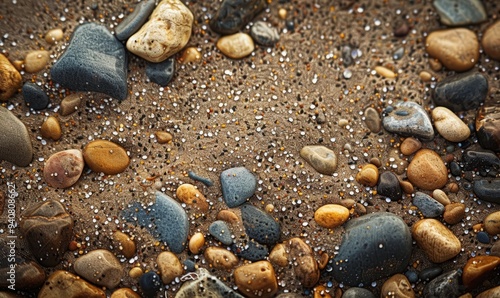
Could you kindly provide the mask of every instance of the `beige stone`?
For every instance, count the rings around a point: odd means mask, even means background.
[[[446,193],[440,189],[435,189],[432,194],[432,196],[433,198],[444,206],[451,204],[451,202]]]
[[[96,249],[98,250],[93,250],[78,258],[74,263],[74,269],[77,274],[94,284],[111,289],[115,288],[120,282],[123,275],[123,269],[118,259],[109,251],[102,249]]]
[[[81,297],[92,298],[106,298],[106,293],[102,290],[79,277],[69,272],[61,270],[57,270],[49,276],[38,293],[38,298],[52,298],[56,297],[75,298]]]
[[[485,31],[481,40],[483,49],[487,55],[493,59],[500,61],[500,21],[497,20],[493,25],[489,26]]]
[[[337,168],[337,157],[333,151],[329,149],[324,146],[318,145],[312,145],[310,146],[304,146],[300,151],[300,156],[305,160],[317,171],[322,174],[327,175],[332,175]]]
[[[470,130],[466,124],[452,111],[445,107],[436,107],[432,112],[432,118],[436,129],[441,136],[447,140],[453,142],[460,142],[466,140],[470,135]]]
[[[27,54],[24,61],[25,69],[26,72],[31,73],[35,73],[40,71],[44,69],[47,65],[50,59],[49,52],[44,50],[36,50],[38,51],[33,51]]]
[[[128,258],[132,258],[135,254],[136,250],[136,245],[134,241],[130,238],[130,236],[120,231],[116,231],[113,235],[113,240],[115,245],[124,256]]]
[[[169,132],[161,131],[157,131],[156,133],[155,131],[155,136],[159,144],[165,144],[171,141],[172,141],[173,137]]]
[[[80,106],[81,100],[81,95],[79,94],[72,94],[67,96],[61,101],[60,108],[60,113],[62,116],[66,116],[71,114],[77,111],[79,104]]]
[[[274,247],[270,253],[269,258],[270,262],[279,266],[284,267],[288,265],[288,261],[289,255],[285,246],[284,244],[279,243],[274,246]]]
[[[3,54],[0,54],[0,101],[7,101],[11,97],[21,88],[22,84],[22,78],[19,72]]]
[[[239,259],[230,251],[226,249],[219,247],[208,247],[204,253],[205,258],[211,266],[217,269],[233,269],[239,263]]]
[[[233,212],[229,210],[222,210],[217,214],[217,218],[218,220],[222,220],[224,221],[232,224],[236,223],[240,221],[238,216]]]
[[[272,298],[278,289],[277,281],[274,269],[269,261],[259,261],[257,262],[243,265],[235,269],[234,276],[235,283],[241,293],[245,296],[251,298]]]
[[[415,294],[411,284],[405,275],[401,274],[396,274],[392,276],[392,277],[385,281],[382,287],[380,297],[384,298],[387,297],[410,298],[414,298]]]
[[[251,54],[255,48],[253,40],[248,34],[239,32],[241,33],[237,33],[230,35],[221,37],[217,42],[216,46],[222,53],[230,58],[235,59],[240,59],[245,57]]]
[[[431,261],[435,263],[442,263],[458,255],[461,249],[461,244],[458,238],[446,227],[442,223],[435,219],[422,219],[415,223],[412,228],[412,235],[418,245],[425,253],[429,259]]]
[[[492,235],[500,234],[500,211],[495,211],[497,212],[490,213],[484,220],[484,227],[485,231]]]
[[[385,67],[381,66],[376,66],[374,69],[378,75],[379,75],[385,78],[392,79],[396,78],[397,76],[397,74],[391,70]]]
[[[421,71],[419,74],[420,79],[424,82],[429,82],[431,81],[433,76],[432,75],[432,74],[426,71]]]
[[[194,185],[186,183],[179,186],[176,191],[176,195],[179,200],[184,203],[191,206],[196,209],[202,212],[207,212],[209,207],[208,203],[205,197]]]
[[[408,156],[413,154],[418,151],[422,147],[422,143],[417,139],[412,137],[407,137],[401,144],[400,149],[401,153]]]
[[[491,298],[500,297],[500,286],[496,286],[496,287],[490,289],[482,292],[478,295],[477,294],[476,298]]]
[[[169,284],[173,281],[178,277],[182,276],[183,272],[183,266],[179,260],[176,255],[171,252],[164,251],[158,255],[156,261],[158,266],[160,270],[162,281],[165,284]]]
[[[140,278],[143,274],[143,270],[139,267],[134,267],[130,269],[129,274],[130,277],[136,279]]]
[[[434,151],[427,149],[420,149],[415,155],[413,159],[410,163],[407,169],[407,176],[409,181],[415,186],[419,187],[420,189],[432,191],[436,189],[441,188],[448,182],[448,174],[446,166],[439,155]]]
[[[56,117],[52,116],[48,116],[42,124],[40,130],[43,137],[47,139],[51,139],[55,141],[59,140],[62,136],[62,132],[61,127],[59,121]]]
[[[90,169],[95,172],[101,172],[108,175],[114,175],[123,172],[128,166],[130,161],[126,151],[118,144],[105,140],[95,140],[86,145],[83,150],[83,154],[85,162]]]
[[[50,30],[46,33],[45,37],[45,41],[50,44],[54,44],[62,40],[64,36],[63,30],[59,28],[55,28],[55,29]]]
[[[348,219],[350,215],[349,211],[346,207],[336,204],[326,204],[317,209],[314,214],[314,218],[317,224],[323,227],[332,229],[340,226],[345,223]]]

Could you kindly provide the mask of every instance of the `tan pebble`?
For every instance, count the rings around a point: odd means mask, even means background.
[[[115,291],[111,294],[111,298],[141,298],[141,296],[129,288],[122,288]]]
[[[385,67],[381,66],[376,66],[375,69],[376,73],[383,77],[390,79],[396,78],[397,74],[395,73],[391,70]]]
[[[488,274],[492,272],[500,263],[500,257],[494,256],[482,255],[484,256],[477,256],[469,259],[466,264],[463,270],[462,277],[463,285],[469,288],[473,287],[477,285],[486,278]]]
[[[328,289],[323,285],[318,285],[320,286],[316,286],[313,290],[313,298],[329,298],[333,297],[330,295],[330,290]]]
[[[476,298],[496,298],[500,297],[500,286],[496,286],[496,287],[490,289],[480,293],[480,294],[475,297]]]
[[[158,255],[156,261],[158,266],[160,270],[162,281],[165,284],[169,284],[173,281],[178,277],[182,276],[183,272],[183,266],[179,260],[176,255],[171,252],[164,251]]]
[[[41,133],[44,138],[49,139],[56,141],[60,139],[62,135],[61,127],[59,122],[57,118],[53,116],[48,116],[42,124],[41,127]]]
[[[12,60],[12,65],[19,71],[23,70],[24,68],[24,60],[14,60],[13,62]]]
[[[407,137],[401,144],[400,149],[401,153],[408,156],[413,154],[418,151],[422,147],[422,143],[417,139],[412,137]]]
[[[222,53],[230,58],[235,59],[240,59],[245,57],[251,54],[255,48],[254,43],[252,39],[248,34],[239,32],[234,34],[221,37],[217,42],[216,46]]]
[[[60,113],[62,116],[66,116],[71,114],[77,111],[79,104],[80,106],[81,100],[81,95],[79,94],[72,94],[67,96],[61,101],[60,108]]]
[[[490,255],[500,257],[500,241],[495,241],[490,250]]]
[[[445,206],[450,204],[451,202],[445,192],[440,189],[435,189],[432,194],[432,197],[437,201],[443,205]]]
[[[400,186],[404,193],[406,194],[410,194],[414,193],[414,188],[410,181],[399,181]]]
[[[484,220],[484,229],[491,235],[493,235],[500,234],[500,211],[495,211],[497,212],[490,213]]]
[[[217,215],[217,219],[220,220],[233,224],[239,222],[239,219],[237,215],[233,212],[229,210],[221,210]]]
[[[379,172],[377,167],[375,165],[371,164],[367,164],[362,167],[361,171],[357,173],[356,177],[356,181],[361,184],[372,187],[376,185],[378,181],[379,176]]]
[[[189,47],[184,50],[180,59],[180,62],[184,64],[192,62],[199,62],[201,59],[201,53],[194,47]]]
[[[483,231],[484,229],[484,225],[482,223],[478,223],[474,225],[473,224],[473,228],[472,226],[474,232],[476,233],[480,231]]]
[[[40,71],[45,68],[48,63],[50,59],[49,52],[44,50],[36,50],[38,51],[33,51],[27,54],[24,61],[25,71],[29,73],[35,73]]]
[[[436,72],[438,72],[442,69],[443,65],[442,64],[439,60],[434,58],[430,58],[429,61],[429,65],[432,70]]]
[[[137,279],[143,275],[143,270],[139,267],[133,267],[129,272],[129,276],[132,278]]]
[[[485,31],[482,38],[482,43],[483,49],[487,55],[493,59],[500,61],[500,21],[496,21],[493,25],[489,26]]]
[[[451,193],[458,193],[459,189],[459,187],[457,183],[452,182],[450,183],[446,186],[447,190]]]
[[[234,281],[240,292],[243,293],[245,297],[254,298],[272,298],[278,289],[277,281],[274,269],[269,261],[259,261],[249,264],[242,265],[234,270]]]
[[[381,291],[381,297],[388,297],[409,298],[414,298],[415,294],[411,284],[405,275],[401,274],[396,274],[384,282]]]
[[[337,168],[337,157],[333,151],[324,146],[318,145],[313,145],[311,146],[304,146],[300,151],[300,156],[308,163],[318,172],[325,175],[332,175]]]
[[[335,228],[341,225],[347,221],[350,215],[349,211],[346,207],[336,204],[327,204],[317,209],[314,215],[314,218],[317,224],[323,227],[328,228]]]
[[[208,203],[205,197],[194,185],[186,183],[179,186],[176,191],[176,195],[179,200],[184,203],[192,206],[202,212],[208,211]]]
[[[427,53],[431,56],[438,59],[444,66],[451,70],[458,71],[465,71],[470,69],[479,61],[479,43],[475,33],[469,29],[461,28],[450,29],[440,30],[432,32],[427,36],[425,45]]]
[[[346,119],[341,119],[338,121],[338,125],[343,128],[345,128],[349,123],[350,122]]]
[[[55,153],[49,157],[45,163],[43,173],[45,181],[51,186],[57,188],[67,188],[73,185],[77,182],[83,171],[84,167],[82,152],[77,149],[69,149],[71,150],[66,150]]]
[[[57,270],[49,276],[38,293],[38,298],[72,297],[106,298],[106,293],[102,290],[79,277],[69,272],[61,270]]]
[[[80,276],[96,285],[103,286],[109,289],[115,288],[121,281],[123,273],[123,269],[120,262],[110,251],[102,249],[97,249],[91,251],[84,255],[79,257],[74,263],[74,271]]]
[[[429,259],[431,261],[435,263],[442,263],[456,256],[461,250],[461,244],[457,237],[450,230],[437,220],[433,219],[422,219],[415,223],[412,228],[412,235],[421,249],[425,252]]]
[[[119,250],[125,257],[130,258],[134,256],[136,251],[136,246],[134,241],[126,234],[120,231],[116,231],[113,235],[113,239],[114,241],[116,246]]]
[[[267,213],[271,213],[275,210],[275,206],[272,204],[267,204],[265,207],[265,209]]]
[[[219,247],[208,247],[204,253],[205,258],[209,264],[213,267],[217,269],[233,269],[239,263],[239,259],[230,251],[226,249]]]
[[[199,254],[201,250],[205,243],[205,238],[203,234],[204,233],[197,232],[190,238],[188,247],[189,247],[190,252],[196,255],[197,254]]]
[[[426,71],[421,71],[419,74],[420,79],[424,82],[430,82],[432,79],[432,74]]]
[[[289,255],[284,244],[279,243],[275,245],[270,254],[269,257],[270,262],[279,266],[284,267],[288,265],[288,259]]]
[[[446,166],[437,153],[428,149],[420,149],[416,154],[407,169],[407,175],[408,179],[413,185],[425,190],[432,190],[441,188],[448,182],[448,174]]]
[[[171,141],[172,141],[173,137],[169,132],[161,131],[157,131],[156,133],[155,131],[155,136],[159,144],[165,144]]]
[[[278,15],[280,19],[285,20],[287,16],[287,10],[283,8],[280,8],[278,11]]]
[[[45,41],[50,44],[54,44],[57,42],[62,40],[63,38],[63,30],[59,28],[57,28],[48,31],[45,36]]]
[[[445,206],[445,210],[443,216],[444,221],[449,224],[452,225],[459,223],[465,216],[465,205],[461,203],[451,203]]]
[[[460,142],[466,140],[470,135],[470,130],[466,124],[452,111],[445,107],[436,107],[431,113],[435,128],[442,137],[451,142]]]
[[[318,267],[321,271],[322,270],[327,266],[330,259],[328,253],[324,252],[320,255],[320,259],[318,261]]]
[[[22,84],[22,78],[19,72],[10,62],[3,54],[0,54],[0,101],[7,101],[11,97],[21,88]]]
[[[465,293],[467,294],[464,294],[458,297],[459,298],[473,298],[473,296],[469,293]]]
[[[370,159],[370,163],[374,165],[378,168],[381,167],[382,164],[379,158],[375,157],[374,157]]]
[[[119,144],[104,140],[95,140],[86,145],[83,150],[83,154],[85,162],[90,169],[95,172],[101,172],[107,175],[114,175],[123,172],[128,166],[130,161],[126,151]]]
[[[312,250],[302,239],[298,238],[291,238],[288,243],[290,248],[290,258],[293,260],[295,277],[299,281],[302,286],[309,288],[314,286],[319,281],[320,275],[320,271]]]

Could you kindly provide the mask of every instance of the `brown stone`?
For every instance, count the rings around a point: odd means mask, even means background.
[[[220,220],[233,224],[239,222],[239,217],[233,212],[229,210],[221,210],[217,215],[217,219]]]
[[[497,21],[487,28],[484,33],[482,39],[482,46],[485,53],[493,59],[500,61],[500,21]]]
[[[105,298],[106,296],[105,292],[89,283],[88,282],[69,272],[61,270],[58,270],[51,274],[42,287],[38,294],[38,298],[52,298],[56,297],[73,298],[79,298],[83,297],[88,298]]]
[[[269,261],[259,261],[254,263],[243,265],[235,269],[234,276],[235,283],[239,291],[244,294],[244,296],[251,298],[272,298],[278,289],[277,281],[274,269]]]
[[[296,279],[300,282],[302,286],[309,288],[314,287],[318,282],[320,277],[320,273],[317,262],[314,257],[312,249],[302,239],[298,238],[293,238],[288,241],[290,252],[290,259],[292,260],[292,264],[294,264],[294,271]]]
[[[279,266],[284,267],[288,265],[288,261],[289,255],[287,251],[287,249],[284,244],[279,243],[274,246],[269,256],[269,259],[271,263]]]
[[[123,172],[128,167],[130,160],[124,148],[112,142],[104,140],[96,140],[89,143],[83,150],[83,156],[86,163],[93,172],[101,172],[108,175],[114,175]]]
[[[442,223],[435,219],[422,219],[415,223],[412,228],[412,235],[421,249],[425,252],[429,259],[431,261],[435,263],[442,263],[456,256],[461,250],[461,244],[457,237],[447,228]]]
[[[44,69],[48,63],[50,59],[49,52],[44,50],[36,50],[38,51],[33,51],[27,54],[24,61],[25,69],[26,72],[31,73],[35,73],[40,71]]]
[[[414,193],[414,188],[410,181],[404,181],[400,180],[399,183],[401,188],[405,194],[410,194]]]
[[[97,249],[91,251],[77,259],[74,263],[74,269],[77,274],[96,285],[103,286],[110,289],[116,288],[120,282],[123,275],[123,269],[119,261],[110,251],[103,249]]]
[[[443,216],[444,221],[449,224],[452,225],[459,223],[465,216],[465,205],[461,203],[452,203],[450,204],[445,206],[445,210]]]
[[[155,131],[155,136],[159,144],[165,144],[171,141],[172,141],[173,137],[169,132],[161,131],[157,131],[156,133]]]
[[[83,157],[81,151],[77,149],[69,149],[71,150],[66,150],[55,153],[49,157],[45,163],[43,173],[45,181],[51,186],[57,188],[68,188],[76,183],[82,174],[84,167]]]
[[[11,97],[21,88],[22,84],[22,77],[18,71],[3,54],[0,54],[0,101],[7,101]]]
[[[176,191],[176,195],[179,200],[184,203],[193,207],[198,210],[202,212],[207,212],[209,207],[208,203],[205,197],[195,186],[191,184],[186,183],[179,186]]]
[[[476,128],[476,133],[479,143],[482,148],[492,150],[497,152],[500,151],[500,106],[496,100],[486,100],[483,106],[479,108],[478,112],[477,112],[475,124]]]
[[[120,231],[116,231],[113,235],[113,241],[115,245],[123,255],[127,258],[132,258],[135,254],[136,250],[136,246],[134,241],[126,234]]]
[[[41,130],[40,130],[43,137],[47,139],[51,139],[55,141],[59,140],[61,138],[62,132],[61,127],[57,118],[52,116],[50,116],[42,123],[41,128]]]
[[[413,154],[418,151],[422,147],[422,143],[417,139],[412,137],[407,137],[401,144],[400,149],[401,153],[408,156]]]
[[[141,298],[141,296],[129,288],[122,288],[115,291],[111,294],[111,298]]]
[[[356,181],[361,184],[372,187],[376,185],[378,181],[379,176],[379,172],[377,167],[375,165],[371,164],[367,164],[362,167],[361,171],[357,173],[356,177]]]
[[[179,60],[179,62],[184,64],[192,62],[198,62],[200,61],[202,57],[200,52],[194,47],[187,47],[183,52]]]
[[[230,251],[226,249],[219,247],[208,247],[204,253],[205,258],[210,265],[217,269],[232,269],[239,263],[239,259]]]
[[[179,260],[176,255],[171,252],[166,252],[166,251],[159,254],[156,261],[161,273],[162,282],[165,284],[169,284],[176,279],[174,278],[180,277],[183,273],[183,266]]]
[[[13,240],[3,236],[0,240],[0,259],[5,262],[0,263],[0,274],[3,278],[0,281],[0,288],[7,288],[12,285],[11,280],[15,280],[15,290],[28,290],[38,288],[44,283],[46,276],[44,269],[34,261],[26,260],[23,255],[17,254],[15,256],[15,263],[14,274],[10,265],[13,265],[13,261],[9,261],[13,254],[12,255],[13,248],[9,241]]]
[[[477,256],[469,259],[466,264],[463,270],[462,277],[463,284],[467,287],[472,287],[476,285],[487,277],[494,269],[500,265],[500,257],[494,256]]]
[[[414,185],[424,190],[434,190],[442,187],[448,182],[448,175],[446,166],[437,153],[428,149],[420,149],[416,154],[408,166],[407,171],[408,180]]]
[[[480,293],[480,294],[475,297],[477,298],[495,298],[500,297],[500,286],[496,286],[496,287],[490,289]]]
[[[71,114],[77,111],[79,104],[80,106],[81,100],[81,95],[79,94],[73,94],[66,96],[61,102],[60,106],[60,110],[59,112],[62,116],[66,116]]]
[[[416,297],[411,284],[408,280],[405,275],[401,274],[395,274],[390,278],[386,281],[384,283],[382,287],[380,297],[385,298],[393,297],[404,298],[412,298]]]
[[[493,235],[500,234],[500,211],[495,211],[497,212],[490,213],[484,220],[484,229],[491,235]]]

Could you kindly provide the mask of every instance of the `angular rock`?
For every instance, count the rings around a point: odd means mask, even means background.
[[[55,297],[76,298],[82,297],[93,298],[105,298],[106,294],[104,291],[69,272],[61,270],[57,270],[48,277],[43,286],[38,293],[38,298],[51,298]]]
[[[263,46],[272,47],[279,39],[279,34],[277,29],[273,27],[262,21],[255,22],[250,31],[250,35],[251,35],[255,42]]]
[[[67,116],[73,113],[78,110],[78,106],[80,105],[82,95],[78,94],[72,94],[67,96],[61,101],[60,106],[60,110],[59,112],[61,116]]]
[[[496,60],[500,62],[500,21],[496,21],[496,22],[485,30],[481,41],[482,43],[483,49],[487,55]]]
[[[447,272],[441,275],[434,279],[425,286],[423,296],[424,297],[446,298],[451,297],[459,297],[461,293],[460,284],[460,278],[463,271],[459,269]]]
[[[433,92],[433,99],[436,105],[445,107],[455,112],[477,109],[485,100],[487,96],[489,88],[488,82],[485,76],[480,73],[473,71],[449,76],[439,82]]]
[[[433,198],[426,194],[421,192],[416,192],[413,199],[413,203],[419,210],[425,218],[432,218],[437,217],[443,214],[445,207],[440,203]]]
[[[22,78],[20,74],[17,70],[3,54],[0,54],[0,101],[6,101],[15,94],[22,85]]]
[[[224,201],[228,207],[233,208],[241,205],[248,199],[254,195],[256,189],[257,181],[254,175],[247,169],[243,167],[237,167],[228,169],[222,172],[220,176],[221,187]]]
[[[155,0],[144,0],[136,5],[133,12],[123,19],[119,25],[115,29],[115,35],[118,40],[123,41],[127,40],[130,36],[137,32],[147,20],[156,6]]]
[[[281,235],[281,229],[279,224],[272,216],[258,208],[254,207],[254,205],[246,204],[241,207],[241,215],[244,227],[247,234],[251,239],[253,239],[262,244],[273,244],[277,243]]]
[[[166,60],[158,63],[146,63],[146,74],[149,79],[153,82],[163,87],[167,86],[173,77],[175,73],[175,58],[170,58]]]
[[[268,6],[265,0],[224,0],[216,13],[210,22],[210,26],[212,30],[220,34],[226,35],[235,33],[239,31],[258,14]]]
[[[415,223],[412,228],[412,235],[418,245],[426,254],[429,260],[435,263],[442,263],[456,256],[461,251],[461,244],[458,238],[446,227],[439,221],[435,219],[422,219]]]
[[[225,245],[231,245],[233,242],[233,235],[229,227],[226,223],[226,222],[219,220],[217,220],[210,224],[209,229],[209,233],[218,240]]]
[[[377,192],[378,194],[389,198],[396,201],[402,199],[402,191],[398,177],[394,173],[390,172],[383,172],[380,176],[377,188]]]
[[[422,106],[414,102],[406,101],[407,102],[401,101],[396,103],[393,110],[387,113],[382,122],[384,128],[388,131],[399,134],[403,136],[411,136],[419,138],[425,141],[433,140],[434,136],[434,132],[430,118]]]
[[[203,298],[207,297],[220,298],[243,298],[245,297],[235,292],[227,286],[216,277],[211,275],[206,269],[200,268],[196,273],[195,277],[188,279],[184,283],[175,296],[175,298]]]
[[[490,180],[482,179],[474,182],[473,190],[477,197],[482,200],[488,201],[493,203],[500,204],[500,179],[496,179]]]
[[[0,106],[0,127],[3,127],[0,131],[0,160],[4,160],[22,167],[28,166],[32,160],[33,156],[33,150],[30,136],[26,127],[15,115],[4,107]]]
[[[482,148],[495,151],[496,152],[500,152],[500,103],[493,101],[486,101],[484,105],[480,108],[476,116],[475,126],[476,130],[476,134],[478,141]]]
[[[115,288],[120,282],[123,275],[123,269],[118,259],[109,251],[102,249],[96,249],[98,250],[93,250],[78,258],[74,263],[74,269],[77,274],[96,285],[103,286],[109,289]]]
[[[26,82],[22,88],[22,92],[24,100],[27,106],[36,110],[40,110],[46,108],[49,103],[49,98],[45,92],[36,84],[30,82]]]
[[[434,0],[433,4],[439,14],[441,23],[448,26],[460,26],[476,24],[483,22],[487,20],[487,15],[484,6],[480,0]]]
[[[327,175],[332,175],[337,168],[337,157],[333,151],[323,146],[317,145],[312,146],[304,146],[300,151],[300,156],[305,160],[317,171],[322,174]]]
[[[82,152],[76,149],[71,149],[58,152],[50,156],[45,163],[43,173],[45,181],[51,186],[57,188],[66,188],[75,184],[81,176],[84,168],[84,162]]]

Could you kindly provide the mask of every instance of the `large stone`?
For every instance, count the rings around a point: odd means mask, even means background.
[[[422,106],[417,103],[408,101],[400,101],[394,105],[394,108],[387,113],[383,119],[383,127],[388,131],[404,136],[411,136],[419,138],[425,141],[433,140],[434,136],[434,132],[430,118]]]
[[[211,29],[218,33],[226,35],[235,33],[239,31],[258,14],[268,6],[265,0],[224,0],[216,13],[210,22]]]
[[[439,14],[441,23],[448,26],[459,26],[470,25],[479,23],[483,22],[487,20],[487,15],[484,6],[480,0],[434,0],[433,4]]]
[[[32,160],[33,156],[33,150],[30,136],[26,127],[15,115],[4,107],[0,106],[0,127],[2,128],[0,131],[0,160],[4,160],[19,166],[28,166]]]
[[[93,250],[78,258],[74,263],[74,269],[77,274],[96,285],[104,286],[109,289],[113,289],[120,283],[123,273],[123,269],[118,259],[109,251],[102,249],[96,249],[98,250]]]
[[[58,270],[50,275],[38,293],[38,298],[52,298],[56,297],[75,298],[79,298],[83,297],[90,298],[105,298],[106,294],[104,291],[69,272],[61,270]]]
[[[439,82],[434,90],[433,99],[436,105],[445,107],[455,112],[477,109],[485,100],[487,96],[489,88],[488,81],[483,74],[476,72],[467,72],[465,73],[452,75],[447,77]]]
[[[20,74],[17,70],[3,54],[0,54],[0,101],[6,101],[15,94],[22,85],[22,78]]]
[[[222,191],[223,198],[228,207],[233,208],[241,205],[248,199],[254,195],[256,189],[257,181],[255,177],[249,170],[244,167],[237,167],[235,168],[231,168],[224,171],[220,175],[220,179]]]

